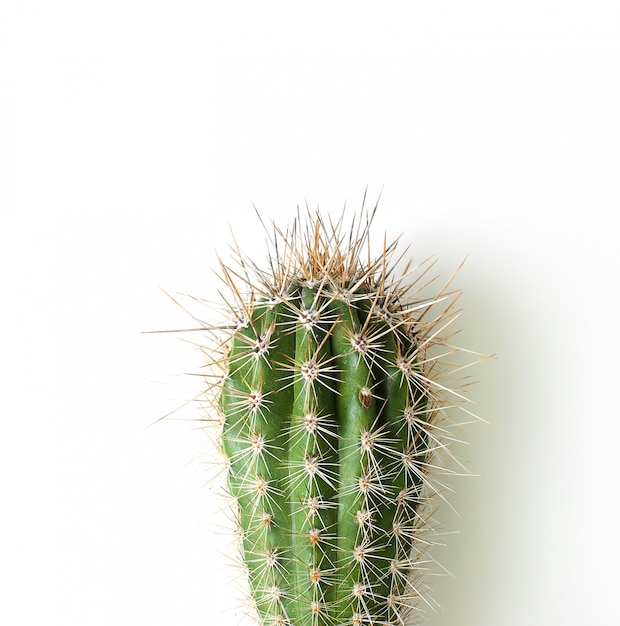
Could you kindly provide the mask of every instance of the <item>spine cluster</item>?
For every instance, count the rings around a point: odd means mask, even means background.
[[[342,221],[331,225],[318,214],[309,217],[303,230],[299,219],[286,233],[274,228],[267,272],[239,255],[237,270],[222,265],[222,277],[232,293],[227,302],[228,323],[213,328],[219,348],[208,355],[221,376],[210,388],[212,407],[219,417],[219,439],[228,467],[228,488],[235,501],[236,518],[253,609],[264,626],[403,625],[408,615],[428,603],[422,578],[427,562],[429,501],[441,488],[428,474],[445,472],[437,453],[446,449],[436,428],[451,395],[457,400],[463,396],[444,384],[446,356],[457,350],[447,343],[446,330],[458,314],[454,306],[457,295],[444,287],[431,299],[421,297],[427,286],[427,267],[406,268],[396,277],[395,243],[384,247],[377,260],[370,260],[368,237],[372,216],[358,216],[349,232],[343,233]]]

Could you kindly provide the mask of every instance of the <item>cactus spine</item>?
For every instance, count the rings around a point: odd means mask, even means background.
[[[229,490],[235,500],[235,513],[254,613],[265,626],[403,625],[406,617],[427,601],[420,578],[424,570],[430,497],[440,488],[429,480],[429,471],[439,464],[436,453],[446,447],[436,436],[436,422],[442,417],[448,394],[463,397],[438,380],[445,374],[445,355],[456,351],[440,336],[458,313],[453,306],[458,294],[443,289],[434,298],[422,298],[426,269],[408,267],[396,276],[396,243],[385,245],[377,260],[371,260],[368,235],[374,211],[357,215],[348,234],[343,228],[343,218],[334,225],[319,214],[308,213],[304,228],[300,217],[285,233],[274,226],[270,244],[269,271],[262,270],[237,251],[238,269],[221,264],[221,276],[232,292],[225,309],[229,322],[212,327],[216,348],[207,351],[217,381],[208,387],[211,405],[217,416],[218,440],[227,462]]]

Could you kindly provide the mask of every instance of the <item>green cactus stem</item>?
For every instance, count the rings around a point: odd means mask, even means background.
[[[431,479],[434,470],[449,472],[438,460],[448,447],[437,434],[437,423],[445,417],[445,406],[465,397],[445,384],[446,356],[456,351],[442,335],[460,312],[454,307],[459,292],[448,291],[448,284],[431,298],[422,296],[428,284],[428,264],[397,273],[396,243],[385,246],[373,261],[368,237],[374,211],[355,216],[350,232],[343,229],[343,217],[334,225],[318,213],[299,218],[286,233],[274,226],[267,271],[238,254],[238,269],[221,264],[221,276],[231,291],[225,308],[229,322],[217,326],[217,349],[208,351],[211,366],[220,371],[217,381],[208,388],[220,430],[218,436],[227,466],[228,489],[233,498],[252,607],[261,624],[276,626],[402,625],[409,615],[431,605],[422,577],[427,567],[429,501],[442,487]]]

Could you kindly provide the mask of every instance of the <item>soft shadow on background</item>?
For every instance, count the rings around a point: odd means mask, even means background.
[[[466,348],[495,353],[495,357],[474,367],[469,374],[475,383],[466,394],[478,405],[470,407],[483,421],[466,426],[456,432],[466,444],[454,446],[454,453],[472,475],[452,478],[448,484],[455,490],[448,499],[453,510],[443,503],[436,517],[443,524],[445,548],[439,547],[433,553],[440,566],[435,568],[435,596],[440,606],[438,613],[430,617],[430,623],[439,626],[447,626],[455,623],[470,626],[491,622],[490,615],[501,615],[508,591],[502,581],[514,578],[514,571],[505,571],[514,566],[514,545],[506,541],[511,525],[509,517],[516,499],[523,497],[521,484],[512,478],[521,429],[526,422],[513,398],[516,384],[515,379],[525,358],[522,346],[511,330],[521,326],[517,312],[511,308],[508,297],[495,288],[488,273],[473,274],[466,265],[456,283],[464,291],[461,301],[464,308],[463,329],[455,342]],[[522,493],[516,497],[515,490]]]

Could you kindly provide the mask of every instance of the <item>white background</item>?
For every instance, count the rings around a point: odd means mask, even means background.
[[[140,334],[146,330],[187,327],[189,318],[160,291],[215,297],[215,249],[226,257],[230,223],[246,250],[261,259],[263,238],[252,205],[285,226],[299,203],[328,212],[359,208],[365,187],[372,202],[381,194],[375,234],[402,235],[414,258],[436,255],[440,272],[447,276],[466,254],[468,259],[455,284],[464,291],[461,344],[499,357],[477,369],[479,413],[493,424],[472,426],[462,455],[479,477],[457,480],[453,503],[460,517],[443,510],[449,544],[433,554],[453,575],[433,582],[442,610],[427,617],[432,626],[607,625],[616,618],[619,546],[616,503],[618,490],[617,316],[620,143],[620,3],[596,1],[343,2],[35,1],[0,2],[1,415],[0,448],[1,622],[12,625],[238,625],[240,616],[229,580],[227,538],[216,529],[216,492],[195,404],[175,414],[182,421],[153,422],[199,391],[200,354],[183,336]]]

